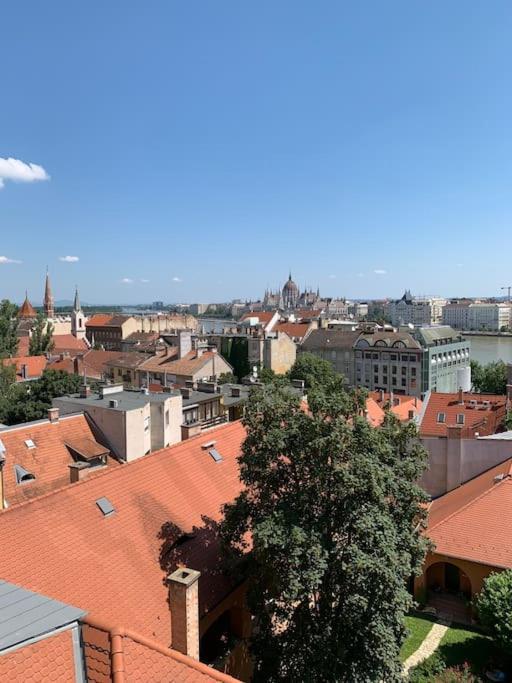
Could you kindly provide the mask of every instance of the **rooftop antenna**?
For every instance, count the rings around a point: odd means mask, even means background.
[[[509,303],[511,303],[511,294],[512,286],[508,285],[510,286],[505,286],[501,287],[501,290],[507,290],[507,298]]]

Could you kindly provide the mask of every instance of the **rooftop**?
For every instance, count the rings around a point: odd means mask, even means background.
[[[457,426],[461,427],[461,435],[465,438],[471,438],[493,434],[501,427],[506,414],[506,397],[502,395],[480,394],[467,392],[461,393],[444,393],[432,392],[425,397],[420,428],[420,436],[448,436],[448,427]]]

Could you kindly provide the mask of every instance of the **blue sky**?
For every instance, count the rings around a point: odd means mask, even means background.
[[[512,212],[512,40],[512,4],[498,1],[365,2],[262,0],[252,3],[224,0],[47,2],[19,0],[2,9],[2,103],[0,107],[0,156],[40,165],[50,179],[18,183],[42,172],[29,167],[0,171],[0,256],[23,263],[0,263],[0,296],[20,300],[26,287],[34,301],[41,300],[45,266],[49,266],[57,298],[71,298],[75,282],[88,302],[212,301],[259,296],[266,285],[282,284],[290,267],[298,283],[319,286],[325,294],[362,298],[399,295],[406,287],[419,294],[494,295],[511,280]],[[58,260],[67,256],[79,257],[74,263]]]

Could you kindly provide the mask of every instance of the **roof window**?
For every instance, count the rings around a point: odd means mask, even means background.
[[[36,448],[36,446],[35,442],[31,439],[30,438],[24,441],[25,444],[28,449],[32,449]]]
[[[35,475],[28,471],[23,468],[22,466],[15,464],[14,467],[16,479],[17,484],[20,484],[35,480]]]
[[[459,425],[464,425],[465,419],[465,418],[464,414],[460,413],[456,415],[456,423]]]
[[[219,452],[214,448],[212,448],[208,451],[213,460],[217,463],[217,462],[221,462],[223,459]]]
[[[437,415],[437,422],[440,423],[445,423],[446,421],[446,414],[443,412],[439,412]]]
[[[115,511],[115,509],[110,501],[106,497],[102,497],[95,502],[97,506],[105,517],[112,515]]]

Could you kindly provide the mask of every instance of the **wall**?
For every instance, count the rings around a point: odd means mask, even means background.
[[[424,489],[433,497],[439,496],[467,481],[496,465],[512,457],[512,441],[500,439],[449,439],[445,437],[421,437],[421,442],[428,452],[429,469],[425,472],[420,481]]]
[[[126,417],[126,459],[128,463],[150,452],[151,448],[151,407],[149,402],[142,408],[138,408],[124,413]],[[145,428],[147,418],[149,418],[149,428]]]
[[[151,451],[157,450],[179,442],[181,439],[182,409],[182,396],[170,396],[164,401],[154,401],[150,403],[151,409]],[[169,422],[167,426],[165,417],[167,411],[169,415]]]
[[[288,335],[279,333],[276,339],[266,339],[264,342],[263,366],[272,370],[278,374],[284,374],[290,369],[295,362],[296,358],[297,350],[296,344],[292,341]]]
[[[423,574],[415,579],[415,585],[414,592],[417,599],[421,598],[421,594],[426,587],[426,577],[427,569],[432,565],[439,562],[445,562],[450,563],[456,566],[467,575],[471,584],[471,591],[472,595],[479,592],[482,588],[484,579],[492,573],[500,571],[500,569],[492,566],[450,557],[435,553],[429,553],[425,561],[423,569]]]

